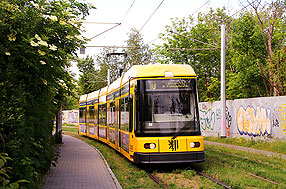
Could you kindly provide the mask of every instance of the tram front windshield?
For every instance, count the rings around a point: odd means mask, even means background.
[[[141,116],[139,116],[138,125],[140,126],[137,128],[139,135],[148,136],[166,136],[195,135],[199,135],[200,133],[198,115],[198,106],[196,90],[196,79],[175,79],[171,80],[155,79],[153,80],[144,80],[140,82],[141,88],[140,86],[141,94],[139,104],[139,109]],[[142,90],[144,91],[142,94]]]

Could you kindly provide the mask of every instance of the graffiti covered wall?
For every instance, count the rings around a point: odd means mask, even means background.
[[[62,111],[62,123],[73,124],[78,124],[78,119],[79,111],[77,110],[66,110]]]
[[[227,137],[256,137],[262,139],[266,137],[271,137],[283,139],[286,139],[286,96],[279,97],[272,97],[254,98],[248,99],[228,100],[226,103],[226,133],[225,133]],[[221,136],[222,114],[220,101],[215,102],[203,102],[199,103],[200,119],[201,131],[204,136]]]

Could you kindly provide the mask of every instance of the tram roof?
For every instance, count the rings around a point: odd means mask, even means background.
[[[122,83],[123,84],[127,82],[129,78],[136,77],[165,77],[165,73],[168,72],[172,72],[174,77],[185,76],[196,76],[196,75],[193,69],[190,65],[176,64],[153,64],[151,65],[137,65],[133,66],[125,73],[123,78]]]
[[[99,90],[97,91],[95,91],[88,94],[87,101],[91,100],[98,99]]]
[[[114,91],[120,87],[121,83],[122,77],[119,78],[109,85],[108,89],[108,93],[110,93]]]
[[[82,102],[85,102],[87,99],[87,94],[82,95],[80,96],[80,100],[78,101]]]
[[[100,89],[100,93],[99,96],[102,96],[107,95],[108,87],[109,86],[105,86],[105,87]]]

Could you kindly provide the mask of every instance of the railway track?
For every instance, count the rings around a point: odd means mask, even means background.
[[[225,155],[234,157],[239,158],[250,161],[258,163],[264,165],[273,167],[277,166],[273,163],[266,163],[261,160],[254,160],[250,158],[241,156],[234,154],[229,153],[220,151],[218,150],[212,149],[208,149],[208,150],[216,153],[220,153]],[[278,168],[282,170],[280,171],[286,171],[286,169],[282,167],[280,167]]]
[[[218,180],[210,176],[206,175],[206,174],[195,170],[197,175],[203,176],[204,177],[216,183],[221,186],[222,186],[227,189],[231,189],[231,187],[230,187]]]
[[[239,169],[239,170],[244,172],[244,173],[256,178],[270,183],[276,185],[280,184],[278,183],[268,179],[254,174],[240,169],[236,167],[234,167],[231,165],[230,164],[217,162],[217,161],[211,158],[209,158],[207,159],[222,166],[226,166],[233,169],[237,169],[235,170]]]
[[[164,188],[168,188],[168,185],[163,182],[163,181],[153,174],[149,172],[147,172],[148,176],[158,185],[162,184],[164,187]]]
[[[221,186],[222,186],[227,189],[231,189],[231,187],[230,187],[218,180],[202,172],[196,171],[195,169],[196,174],[200,176],[202,176],[216,183]],[[155,175],[153,173],[147,172],[148,176],[158,185],[160,185],[160,184],[164,186],[164,188],[168,188],[168,185],[165,183]]]

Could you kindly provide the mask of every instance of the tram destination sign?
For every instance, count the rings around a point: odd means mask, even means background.
[[[159,80],[147,80],[146,83],[146,89],[149,90],[159,90],[166,89],[164,90],[173,89],[190,89],[191,87],[191,79],[186,79],[168,80],[161,80],[157,79]]]

